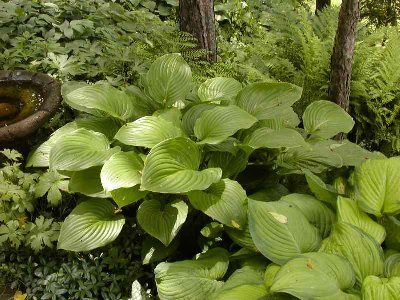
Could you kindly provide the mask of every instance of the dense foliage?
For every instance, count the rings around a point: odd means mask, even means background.
[[[365,18],[360,24],[352,77],[351,110],[348,114],[327,99],[331,50],[337,25],[337,6],[314,15],[314,1],[259,1],[215,0],[218,37],[218,63],[211,65],[198,59],[205,53],[194,48],[196,42],[190,35],[177,31],[177,0],[45,1],[10,0],[0,2],[0,61],[4,69],[24,68],[51,74],[63,82],[64,108],[47,126],[50,130],[61,127],[48,137],[45,130],[35,138],[45,140],[32,150],[26,162],[15,150],[0,151],[0,292],[4,288],[20,289],[14,296],[30,299],[267,299],[396,299],[400,285],[399,200],[400,161],[372,150],[380,150],[388,156],[399,153],[399,39],[397,27],[385,26],[393,21],[382,14],[387,1],[373,7],[363,0]],[[349,139],[366,147],[369,151],[348,140],[340,142],[333,139],[338,133],[348,133]]]
[[[137,207],[136,222],[154,239],[147,241],[151,246],[142,246],[149,261],[159,261],[174,252],[182,236],[180,231],[187,222],[198,227],[201,235],[206,238],[195,250],[203,253],[191,260],[160,264],[154,269],[159,299],[223,299],[248,294],[286,299],[285,293],[301,299],[332,297],[359,299],[362,292],[364,299],[395,299],[390,290],[398,288],[397,276],[385,287],[377,289],[372,286],[381,284],[377,276],[399,275],[391,266],[384,272],[383,242],[391,243],[398,238],[387,236],[385,227],[375,221],[395,222],[400,209],[397,199],[399,171],[399,158],[386,159],[379,153],[371,153],[348,141],[340,143],[330,139],[340,132],[349,132],[354,124],[352,118],[335,104],[323,100],[314,102],[306,108],[302,118],[303,128],[297,128],[300,121],[291,107],[301,96],[301,88],[287,83],[255,83],[244,87],[236,80],[220,77],[207,80],[188,96],[193,87],[190,68],[179,54],[170,54],[157,59],[151,66],[145,77],[143,89],[131,85],[122,91],[107,85],[91,85],[75,83],[64,86],[63,95],[67,104],[81,112],[81,117],[62,127],[32,153],[28,161],[28,166],[47,167],[69,178],[68,192],[86,195],[64,221],[58,241],[58,248],[74,251],[86,251],[106,245],[116,239],[125,224],[125,212],[132,206]],[[336,188],[323,182],[320,176],[341,168],[341,173],[329,173],[335,177],[346,173],[346,167],[356,167],[350,184],[342,176],[335,180]],[[248,183],[239,175],[250,171],[259,179]],[[292,192],[282,185],[302,178]],[[198,219],[199,211],[212,219]],[[310,284],[318,286],[316,290],[310,288]]]

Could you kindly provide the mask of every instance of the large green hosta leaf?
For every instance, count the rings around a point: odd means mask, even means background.
[[[92,199],[81,203],[71,212],[62,225],[57,245],[58,249],[63,249],[71,251],[88,251],[105,245],[116,239],[120,232],[125,222],[124,216],[115,213],[113,204],[105,199]]]
[[[340,222],[335,225],[334,226],[330,236],[324,240],[320,252],[332,253],[340,255],[348,259],[354,268],[358,285],[360,286],[365,277],[369,275],[379,275],[383,274],[383,253],[382,249],[372,237],[356,227],[347,223]]]
[[[262,297],[268,294],[266,287],[263,283],[263,274],[259,272],[248,266],[242,268],[235,271],[228,279],[222,287],[222,288],[209,297],[209,299],[218,300],[232,300],[255,299],[264,299]]]
[[[260,120],[271,119],[284,112],[298,100],[300,99],[302,92],[302,88],[288,83],[270,83],[267,82],[263,83],[255,83],[247,86],[237,95],[236,104],[237,105]]]
[[[133,187],[127,188],[121,188],[111,191],[110,193],[112,197],[115,202],[119,207],[123,207],[129,205],[138,201],[146,196],[148,192],[146,191],[141,191],[139,190],[139,186],[138,185]]]
[[[303,146],[308,147],[303,137],[296,130],[287,128],[283,128],[275,130],[268,128],[260,128],[255,130],[251,135],[245,138],[244,143],[255,149],[262,148],[289,148]]]
[[[97,116],[104,116],[106,115],[123,120],[127,120],[131,118],[135,117],[135,109],[134,102],[131,96],[111,86],[105,85],[89,85],[74,90],[64,96],[65,102],[73,108]]]
[[[39,147],[35,149],[30,153],[28,157],[26,167],[49,167],[49,159],[50,151],[57,141],[63,136],[73,132],[78,128],[75,122],[70,122],[61,127],[51,134],[50,138],[39,146]]]
[[[201,84],[198,90],[198,95],[201,101],[205,102],[206,101],[215,101],[228,100],[230,101],[235,98],[238,93],[242,87],[241,83],[236,80],[232,78],[217,77],[215,78],[209,79]]]
[[[209,110],[213,108],[218,107],[216,104],[202,103],[193,106],[188,109],[184,114],[182,118],[182,128],[185,133],[189,136],[194,136],[194,127],[197,120],[203,112]]]
[[[318,228],[321,234],[322,238],[324,238],[329,235],[333,224],[335,223],[335,215],[332,210],[312,196],[304,194],[290,194],[281,198],[281,202],[282,201],[289,203],[296,206],[304,215],[311,224]]]
[[[333,187],[334,186],[329,185],[322,181],[322,179],[310,171],[305,169],[303,172],[305,174],[306,180],[311,191],[315,196],[318,199],[322,201],[333,205],[334,207],[336,204],[336,200],[338,195],[336,191]]]
[[[102,168],[100,176],[101,178],[101,182],[105,190],[110,191],[115,190],[121,188],[128,188],[140,184],[141,180],[141,172],[143,168],[143,161],[137,153],[130,151],[132,152],[119,152],[110,157],[110,159],[105,162]]]
[[[172,300],[181,299],[202,300],[207,299],[211,294],[219,289],[223,286],[224,282],[220,281],[227,271],[229,262],[228,258],[228,254],[226,250],[221,248],[214,248],[205,253],[199,255],[196,260],[189,260],[170,263],[160,263],[155,269],[155,276],[158,294],[161,300]]]
[[[169,122],[160,117],[150,116],[145,116],[135,121],[122,126],[114,137],[123,143],[128,145],[144,147],[151,148],[160,142],[170,138],[173,138],[183,136],[183,132],[171,122]]]
[[[318,147],[310,144],[309,147],[302,147],[290,148],[285,152],[278,155],[276,163],[281,168],[280,173],[289,173],[294,172],[301,173],[303,169],[308,169],[315,173],[320,173],[332,167],[336,168],[340,168],[343,163],[341,158],[338,154],[333,152],[328,149]]]
[[[208,162],[208,168],[222,168],[222,177],[224,178],[231,177],[235,178],[235,176],[245,169],[247,165],[249,155],[241,149],[234,154],[227,152],[214,152],[210,154],[210,159]]]
[[[74,193],[74,192],[83,194],[88,196],[93,197],[105,198],[110,196],[104,189],[101,183],[100,176],[102,166],[95,166],[84,170],[72,172],[70,176],[71,178],[69,184],[69,192]]]
[[[257,119],[245,111],[234,105],[228,106],[219,106],[203,112],[197,120],[194,127],[194,133],[201,143],[217,144],[223,141],[241,129],[247,129],[257,122]]]
[[[192,83],[192,74],[189,66],[179,54],[168,54],[159,58],[151,65],[146,77],[146,93],[154,100],[166,106],[170,106],[179,101],[184,101],[186,96],[190,90]]]
[[[400,156],[383,160],[369,160],[356,169],[355,176],[355,197],[359,206],[366,212],[379,217],[383,214],[395,214],[400,212]]]
[[[145,160],[141,184],[141,189],[161,193],[184,193],[193,190],[203,190],[207,188],[213,183],[217,182],[221,179],[222,171],[218,168],[211,168],[200,171],[198,170],[201,160],[201,156],[198,145],[189,139],[181,137],[172,139],[161,142],[151,149]]]
[[[354,272],[349,262],[342,257],[336,255],[323,253],[307,253],[294,258],[281,267],[275,276],[271,289],[272,292],[284,292],[302,299],[360,299],[355,296],[353,297],[344,295],[344,291],[353,287],[355,280]]]
[[[386,277],[399,276],[400,278],[400,253],[396,253],[391,255],[385,260],[384,271]]]
[[[225,227],[225,230],[228,235],[233,241],[235,243],[245,248],[255,252],[259,252],[253,241],[250,232],[250,230],[247,223],[245,227],[240,230],[228,227]]]
[[[188,213],[188,207],[183,200],[177,200],[167,204],[163,204],[158,200],[145,200],[138,209],[137,214],[137,220],[140,226],[148,233],[162,242],[167,247],[177,234],[185,221]]]
[[[371,236],[380,244],[384,241],[386,233],[384,227],[374,221],[364,212],[360,209],[355,201],[351,199],[342,197],[339,196],[337,202],[337,211],[338,221],[346,222],[355,226],[361,229],[367,233]]]
[[[341,107],[334,103],[329,101],[321,100],[320,101],[316,101],[309,105],[304,112],[303,116],[303,120],[304,128],[308,133],[325,139],[330,138],[341,132],[347,133],[354,127],[354,122],[350,115],[347,114]]]
[[[400,222],[396,217],[392,216],[384,216],[386,217],[382,218],[381,223],[385,228],[386,232],[386,236],[385,243],[386,247],[390,249],[394,249],[398,251],[400,251]]]
[[[212,218],[228,226],[240,229],[247,223],[247,198],[246,193],[238,182],[228,179],[224,179],[214,184],[204,191],[192,191],[187,194],[191,203],[195,208],[200,210]]]
[[[319,249],[321,242],[318,229],[310,224],[306,218],[296,206],[285,202],[262,202],[249,199],[249,227],[254,243],[258,249],[265,257],[278,264],[283,264],[298,254],[315,251]]]
[[[120,150],[119,148],[110,149],[110,144],[107,138],[103,134],[83,129],[78,129],[67,135],[64,135],[62,139],[58,139],[50,151],[50,167],[58,170],[75,171],[83,170],[93,166],[102,165],[107,159]]]
[[[400,283],[400,277],[381,278],[374,276],[368,276],[364,281],[362,287],[362,292],[363,300],[395,300],[399,299]]]

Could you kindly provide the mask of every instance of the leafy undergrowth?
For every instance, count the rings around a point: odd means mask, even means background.
[[[261,82],[244,86],[234,79],[219,77],[207,80],[198,87],[193,84],[190,67],[177,53],[160,57],[150,67],[140,87],[129,86],[122,90],[103,84],[90,85],[73,81],[62,86],[65,103],[81,113],[78,118],[62,127],[30,154],[26,166],[48,168],[47,172],[68,182],[68,193],[78,196],[78,204],[62,223],[57,248],[75,252],[88,251],[105,246],[118,238],[129,217],[136,215],[137,222],[147,235],[140,247],[142,263],[153,265],[161,261],[154,269],[158,298],[164,299],[339,299],[396,299],[400,281],[398,231],[400,158],[387,158],[380,153],[370,152],[349,141],[332,140],[339,132],[348,133],[354,125],[353,119],[338,106],[328,101],[320,100],[309,105],[300,119],[291,106],[301,98],[302,89],[292,84],[277,82]],[[134,291],[141,293],[140,284],[134,284]]]

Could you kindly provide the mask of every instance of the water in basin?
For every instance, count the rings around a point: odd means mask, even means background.
[[[31,83],[23,82],[6,81],[2,82],[0,80],[0,127],[6,126],[24,119],[38,110],[43,100],[42,96],[40,95],[39,88]]]

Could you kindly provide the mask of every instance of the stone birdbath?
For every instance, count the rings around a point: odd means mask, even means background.
[[[55,114],[59,107],[61,100],[61,90],[60,83],[53,78],[45,74],[26,71],[0,71],[0,151],[6,147],[18,148],[17,145],[26,144],[26,140],[36,132],[49,118]]]

